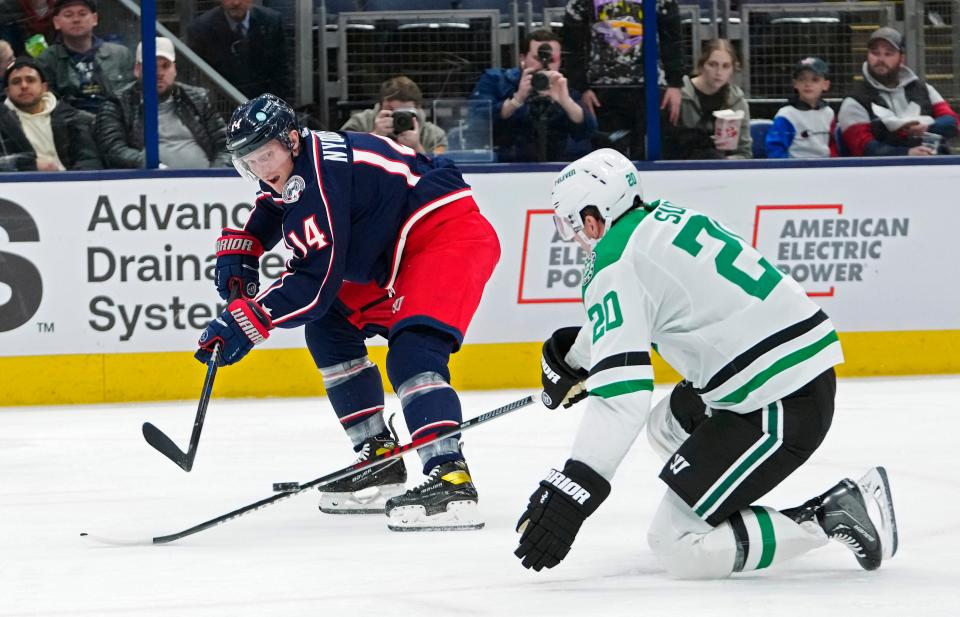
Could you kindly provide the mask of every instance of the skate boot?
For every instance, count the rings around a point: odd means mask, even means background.
[[[882,466],[870,470],[857,482],[845,478],[825,493],[799,506],[781,512],[798,523],[815,522],[821,527],[828,537],[844,544],[853,552],[860,566],[866,570],[873,570],[879,568],[883,560],[891,558],[896,552],[898,543],[896,523],[886,472]]]
[[[395,531],[441,531],[481,529],[484,525],[477,506],[478,496],[465,461],[457,460],[444,463],[433,468],[423,483],[401,495],[389,499],[386,504],[386,513],[389,518],[388,529]]]
[[[390,498],[403,493],[407,476],[406,468],[402,459],[398,458],[380,465],[365,468],[352,475],[320,487],[321,495],[319,508],[322,512],[332,514],[350,514],[383,513],[386,501]],[[391,436],[377,436],[366,439],[362,444],[357,462],[365,461],[374,456],[397,447],[397,441]]]

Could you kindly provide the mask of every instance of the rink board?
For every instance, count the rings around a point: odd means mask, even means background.
[[[240,225],[251,207],[252,186],[237,177],[153,174],[124,178],[105,173],[74,181],[33,182],[20,175],[0,188],[0,390],[5,404],[81,403],[194,398],[204,373],[189,353],[202,326],[220,309],[212,285],[213,242],[221,225]],[[661,198],[710,214],[764,253],[774,265],[791,272],[834,320],[848,358],[840,373],[849,376],[960,373],[960,286],[951,263],[960,215],[954,205],[960,165],[923,166],[685,169],[641,173],[646,199]],[[548,196],[555,170],[542,172],[467,174],[479,205],[499,233],[503,254],[461,351],[453,361],[453,384],[465,388],[537,387],[539,344],[556,328],[584,321],[578,299],[582,253],[555,237]],[[320,377],[303,345],[301,330],[274,331],[268,344],[218,378],[215,396],[305,396],[321,392]],[[278,277],[287,254],[282,247],[263,258],[265,280]],[[371,340],[371,358],[383,364],[383,341]],[[654,368],[661,382],[677,378],[662,362]],[[749,274],[756,264],[736,263]]]

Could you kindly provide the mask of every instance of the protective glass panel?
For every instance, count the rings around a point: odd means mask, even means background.
[[[483,163],[494,162],[492,134],[492,103],[488,100],[450,99],[436,99],[433,104],[433,122],[446,132],[448,145],[445,155],[456,162],[471,163]]]

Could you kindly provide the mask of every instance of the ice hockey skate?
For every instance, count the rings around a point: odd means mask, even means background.
[[[802,505],[782,512],[798,523],[817,522],[828,537],[844,544],[853,552],[860,566],[866,570],[874,570],[880,567],[881,562],[894,556],[898,547],[897,529],[893,504],[886,473],[883,467],[871,468],[857,483],[848,478],[842,480],[827,492],[810,500]]]
[[[401,495],[388,500],[385,510],[389,518],[388,529],[395,531],[445,531],[481,529],[485,524],[477,507],[478,496],[465,461],[458,460],[444,463],[433,468],[423,483]]]
[[[321,495],[319,508],[322,512],[330,514],[375,514],[384,512],[387,500],[404,492],[407,473],[403,460],[399,458],[381,465],[364,468],[353,475],[320,487]],[[359,462],[397,447],[397,441],[392,437],[375,437],[367,438],[363,443],[358,458]]]

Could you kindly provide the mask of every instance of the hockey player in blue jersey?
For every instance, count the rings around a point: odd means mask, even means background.
[[[239,173],[260,183],[254,207],[243,229],[225,229],[217,243],[216,285],[224,299],[238,282],[244,291],[201,335],[197,359],[206,362],[219,341],[223,365],[236,363],[275,328],[304,327],[305,341],[322,376],[332,406],[361,460],[398,444],[383,419],[384,393],[380,372],[367,356],[365,339],[379,334],[388,340],[386,371],[400,401],[412,439],[461,422],[460,400],[450,385],[449,354],[457,351],[499,256],[499,242],[493,229],[480,213],[469,187],[453,164],[428,158],[394,141],[373,134],[311,131],[299,128],[293,110],[282,100],[268,93],[239,106],[228,127],[227,146]],[[391,530],[475,529],[484,526],[477,509],[477,494],[456,438],[447,438],[419,450],[427,481],[405,493],[406,468],[400,459],[322,488],[320,510],[333,513],[386,512]],[[259,291],[259,256],[281,241],[292,253],[284,272],[271,286]]]

